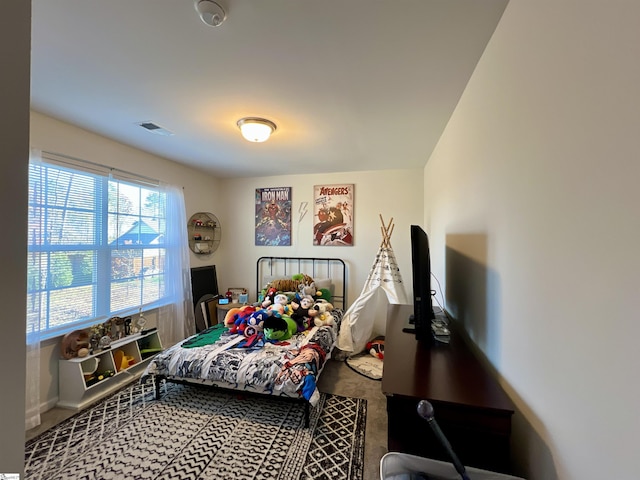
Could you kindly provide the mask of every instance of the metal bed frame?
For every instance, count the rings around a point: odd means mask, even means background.
[[[258,258],[256,270],[256,297],[261,288],[261,283],[266,275],[287,277],[299,273],[305,273],[313,278],[330,278],[333,288],[332,295],[332,303],[335,308],[345,309],[347,300],[346,265],[343,260],[336,258],[292,257],[282,257],[266,256]],[[155,399],[159,399],[161,395],[161,385],[165,382],[199,386],[205,388],[214,388],[222,391],[261,396],[261,393],[234,390],[222,387],[216,387],[199,382],[171,378],[161,375],[155,375],[154,380]],[[277,397],[283,399],[304,404],[304,411],[305,427],[309,428],[310,416],[310,404],[305,398]]]
[[[342,259],[336,258],[302,257],[286,257],[264,256],[257,259],[256,270],[256,297],[264,286],[264,279],[266,275],[288,277],[300,273],[304,273],[314,278],[326,278],[330,279],[333,286],[332,299],[332,303],[335,308],[346,309],[347,303],[347,288],[346,267],[345,263]]]

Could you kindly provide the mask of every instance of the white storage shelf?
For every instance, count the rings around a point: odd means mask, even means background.
[[[143,334],[137,333],[112,342],[109,349],[96,352],[85,357],[59,360],[59,400],[56,406],[78,410],[82,409],[130,382],[140,377],[146,365],[155,354],[162,350],[162,345],[157,330]],[[97,358],[98,360],[97,368],[90,379],[85,379],[85,374],[92,371]],[[116,358],[124,357],[125,361],[116,366]],[[111,371],[113,376],[108,376]]]

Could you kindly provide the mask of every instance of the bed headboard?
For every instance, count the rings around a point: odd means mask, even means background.
[[[304,273],[315,279],[328,279],[331,281],[332,303],[336,308],[346,309],[347,299],[346,266],[343,260],[336,258],[290,257],[260,257],[257,262],[256,271],[256,296],[266,284],[265,278],[268,277],[280,276],[284,278],[289,278],[294,275],[300,273]]]

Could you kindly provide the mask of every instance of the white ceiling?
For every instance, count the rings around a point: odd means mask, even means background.
[[[426,163],[509,0],[218,0],[227,12],[227,20],[219,27],[206,26],[199,18],[192,0],[33,0],[32,108],[137,148],[226,177],[350,171],[422,167]],[[266,143],[249,143],[241,137],[235,122],[243,116],[261,116],[277,123],[277,132]],[[149,120],[175,133],[168,137],[151,134],[135,124]]]

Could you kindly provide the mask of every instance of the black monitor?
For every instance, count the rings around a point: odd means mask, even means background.
[[[195,267],[191,269],[191,278],[193,302],[195,306],[201,300],[203,296],[208,295],[217,296],[219,293],[216,270],[215,265],[208,265],[210,266]]]
[[[419,226],[415,225],[411,225],[411,245],[412,265],[413,287],[413,298],[414,312],[408,327],[404,331],[415,332],[416,340],[429,344],[433,343],[433,337],[431,325],[435,315],[432,303],[430,254],[428,237],[425,231]]]

